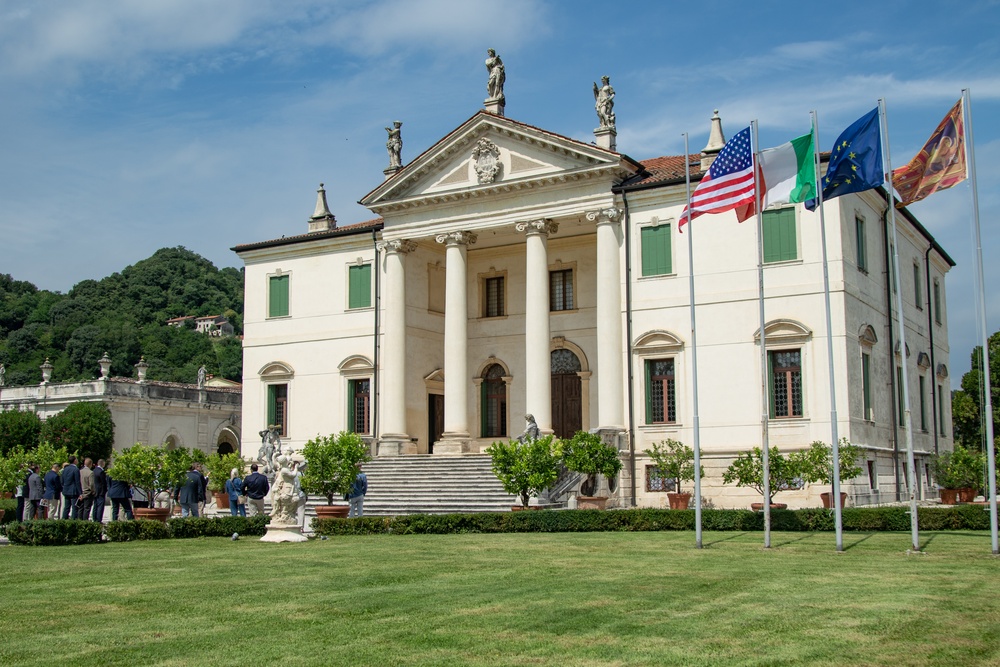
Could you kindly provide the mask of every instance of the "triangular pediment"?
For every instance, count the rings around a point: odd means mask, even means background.
[[[362,199],[360,203],[379,213],[428,204],[433,205],[482,195],[491,192],[507,192],[584,179],[601,178],[612,184],[638,171],[641,166],[621,154],[552,133],[487,112],[481,111],[423,153]]]

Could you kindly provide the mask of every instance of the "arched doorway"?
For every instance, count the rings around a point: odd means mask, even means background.
[[[582,369],[581,362],[574,352],[566,348],[557,348],[550,353],[551,374],[552,426],[555,435],[560,438],[569,438],[577,431],[582,429],[582,381],[579,374]]]

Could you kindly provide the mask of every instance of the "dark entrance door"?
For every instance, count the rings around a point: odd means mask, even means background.
[[[560,438],[569,438],[582,428],[582,381],[578,374],[581,369],[580,361],[570,349],[561,348],[552,351],[550,358],[551,362],[551,378],[552,424],[555,435]]]
[[[444,396],[440,394],[428,394],[428,424],[429,428],[428,437],[428,454],[432,454],[434,443],[441,439],[444,429]]]

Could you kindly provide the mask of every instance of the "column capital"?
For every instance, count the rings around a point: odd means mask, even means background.
[[[588,221],[600,224],[614,223],[619,221],[623,213],[622,209],[612,207],[591,211],[587,211],[585,215]]]
[[[416,247],[416,243],[412,241],[404,239],[380,240],[376,245],[377,249],[389,253],[397,253],[406,254],[412,252]]]
[[[476,243],[478,237],[476,233],[467,231],[456,231],[438,235],[435,238],[437,243],[445,244],[446,246],[467,245],[472,245]]]
[[[545,235],[554,234],[558,231],[558,223],[548,219],[537,219],[539,220],[517,222],[515,225],[516,230],[530,236],[531,235],[541,234]]]

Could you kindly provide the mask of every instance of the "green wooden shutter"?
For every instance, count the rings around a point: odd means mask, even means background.
[[[269,317],[281,317],[289,315],[289,276],[285,275],[283,276],[272,276],[269,280]]]
[[[488,431],[488,416],[487,393],[487,383],[485,380],[480,384],[481,422],[481,437],[487,437]]]
[[[643,227],[640,232],[642,272],[643,276],[671,274],[672,270],[671,261],[671,225],[661,225],[657,227]]]
[[[871,386],[870,363],[870,355],[866,353],[862,353],[863,377],[863,411],[864,409],[863,419],[867,420],[871,419]]]
[[[267,425],[269,426],[276,423],[277,415],[277,388],[274,384],[267,387]]]
[[[652,396],[652,380],[651,376],[652,370],[652,363],[649,361],[645,361],[645,392],[646,424],[652,424],[653,415]]]
[[[349,267],[349,309],[371,307],[371,264],[366,264],[359,266],[353,266]]]
[[[867,244],[865,226],[864,220],[857,218],[856,219],[857,262],[858,268],[867,272],[868,267],[867,262]]]
[[[762,223],[763,229],[764,263],[794,260],[797,259],[797,252],[795,218],[795,208],[785,208],[776,210],[764,212]]]

